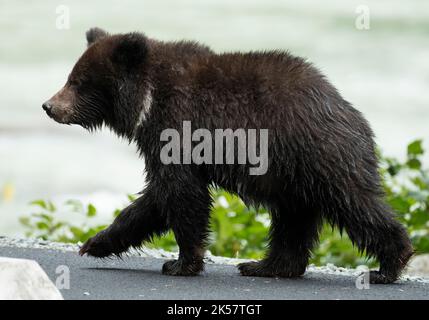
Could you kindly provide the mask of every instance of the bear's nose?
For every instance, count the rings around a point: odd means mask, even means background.
[[[43,110],[44,110],[48,113],[51,111],[52,107],[49,103],[50,102],[45,102],[45,104],[44,102],[42,106]]]

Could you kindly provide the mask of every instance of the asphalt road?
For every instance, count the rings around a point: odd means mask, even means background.
[[[289,279],[256,278],[240,276],[235,266],[208,264],[204,273],[196,277],[174,277],[162,275],[160,271],[164,260],[155,258],[127,257],[123,261],[115,259],[105,260],[98,260],[79,256],[73,252],[66,252],[43,249],[29,249],[10,247],[0,247],[0,256],[7,257],[34,259],[40,264],[54,283],[60,274],[55,273],[59,265],[68,266],[70,273],[70,288],[61,290],[64,299],[178,299],[182,300],[195,299],[390,299],[429,299],[429,283],[409,281],[388,285],[371,285],[369,289],[360,290],[356,288],[354,277],[338,275],[332,275],[316,272],[307,272],[303,278],[293,280]]]

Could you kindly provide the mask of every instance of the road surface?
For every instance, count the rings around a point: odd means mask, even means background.
[[[162,275],[160,271],[164,260],[155,258],[139,257],[135,256],[126,258],[122,261],[117,259],[97,260],[86,257],[81,257],[75,252],[66,252],[55,250],[8,247],[0,247],[0,256],[7,257],[31,259],[36,260],[55,284],[59,276],[65,276],[63,265],[69,269],[70,281],[70,288],[60,290],[65,299],[219,299],[390,299],[429,299],[429,282],[405,281],[390,285],[372,285],[367,289],[357,289],[355,277],[348,276],[327,274],[319,272],[307,272],[303,278],[293,280],[289,279],[256,278],[240,276],[236,268],[230,265],[207,264],[205,272],[201,275],[196,277],[174,277]],[[60,281],[63,285],[68,282]]]

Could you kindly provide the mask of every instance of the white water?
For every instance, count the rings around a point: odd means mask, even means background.
[[[110,218],[110,210],[125,203],[125,194],[139,191],[143,183],[142,173],[143,163],[136,157],[135,148],[107,132],[89,134],[82,129],[52,123],[41,110],[41,104],[62,86],[72,66],[85,47],[84,33],[89,27],[100,26],[112,32],[143,31],[149,36],[167,40],[187,38],[202,41],[218,51],[268,49],[281,48],[306,57],[320,68],[339,89],[344,96],[366,115],[377,135],[377,141],[387,155],[403,157],[407,143],[416,138],[425,138],[428,147],[429,139],[429,2],[424,0],[393,1],[381,0],[368,2],[371,15],[371,29],[364,32],[355,28],[356,8],[362,1],[308,1],[248,0],[232,1],[228,0],[100,1],[32,1],[0,0],[0,189],[7,185],[14,195],[9,196],[9,202],[0,199],[0,234],[14,235],[22,232],[17,220],[18,216],[29,212],[26,204],[31,200],[41,198],[63,199],[76,197],[93,202],[100,208],[106,220]],[[59,30],[55,28],[56,8],[60,4],[69,5],[71,29]]]

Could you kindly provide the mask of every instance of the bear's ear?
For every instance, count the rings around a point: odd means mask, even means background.
[[[138,67],[144,60],[146,56],[147,52],[147,41],[145,36],[141,34],[137,33],[128,33],[130,34],[125,34],[120,37],[112,55],[112,62],[116,65],[123,67],[129,72],[132,68]]]
[[[90,29],[86,32],[87,46],[89,46],[98,40],[103,38],[109,36],[109,33],[108,33],[102,29],[97,27],[95,27]]]

